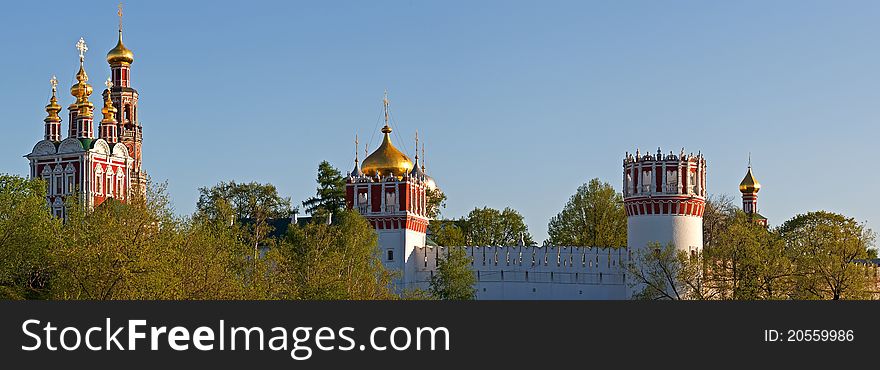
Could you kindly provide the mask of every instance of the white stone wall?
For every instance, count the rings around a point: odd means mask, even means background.
[[[499,246],[463,247],[472,259],[478,299],[529,300],[626,299],[625,278],[624,269],[629,257],[627,248],[619,248]],[[414,278],[416,287],[427,289],[431,278],[436,271],[438,258],[444,258],[448,249],[441,247],[427,247],[414,250],[417,264]]]

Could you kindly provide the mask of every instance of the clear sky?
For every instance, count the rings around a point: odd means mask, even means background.
[[[427,169],[449,197],[446,217],[460,217],[476,206],[513,207],[523,214],[536,241],[545,239],[548,219],[558,213],[577,187],[596,176],[620,189],[624,151],[644,150],[702,151],[707,159],[709,193],[736,195],[751,151],[755,176],[763,185],[758,208],[775,226],[796,214],[821,209],[843,213],[880,229],[880,210],[874,191],[880,184],[880,172],[874,168],[880,116],[880,2],[872,1],[442,1],[240,1],[236,2],[140,1],[124,5],[125,43],[134,51],[133,86],[140,91],[139,114],[144,130],[144,167],[155,180],[166,180],[177,213],[193,212],[200,187],[226,180],[270,182],[297,204],[314,193],[316,164],[325,159],[346,172],[352,168],[355,132],[378,146],[382,91],[388,89],[396,123],[394,143],[411,154],[416,129],[427,145]],[[76,42],[83,35],[90,46],[85,65],[97,92],[110,71],[103,57],[116,44],[116,1],[8,2],[0,14],[0,104],[4,112],[0,172],[27,175],[26,155],[41,138],[51,75],[59,75],[62,107],[72,102],[68,90],[78,66]]]

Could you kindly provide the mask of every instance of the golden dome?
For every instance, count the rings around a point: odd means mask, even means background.
[[[133,52],[129,49],[125,47],[122,41],[122,33],[120,29],[118,42],[116,46],[108,52],[106,58],[107,62],[111,65],[118,64],[132,64],[134,57]]]
[[[749,165],[748,171],[741,183],[740,182],[739,189],[743,194],[752,194],[756,193],[760,190],[761,186],[760,184],[754,177],[751,170],[751,168]]]
[[[364,174],[368,176],[373,176],[378,172],[380,176],[384,177],[392,174],[399,179],[409,172],[413,169],[413,163],[410,158],[396,148],[391,142],[390,137],[391,128],[387,125],[381,129],[384,134],[383,141],[377,149],[364,160],[361,169]]]
[[[70,91],[71,95],[77,99],[77,104],[82,103],[82,100],[85,99],[92,94],[93,88],[87,82],[89,78],[84,69],[83,65],[81,60],[80,68],[76,75],[77,83],[71,86]]]
[[[58,104],[56,94],[57,79],[53,76],[51,80],[52,88],[52,95],[49,103],[46,107],[47,116],[44,120],[44,122],[60,122],[61,118],[57,115],[63,108]]]

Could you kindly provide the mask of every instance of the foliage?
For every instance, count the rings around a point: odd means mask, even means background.
[[[818,211],[795,216],[780,226],[778,232],[785,242],[785,247],[796,268],[797,279],[793,299],[863,299],[869,297],[869,284],[872,283],[860,264],[854,263],[868,257],[868,249],[873,246],[875,235],[867,226],[843,215],[822,211]]]
[[[703,269],[703,255],[699,252],[689,253],[676,249],[672,243],[662,246],[658,243],[652,243],[646,248],[640,248],[633,251],[633,259],[625,266],[629,277],[629,287],[633,292],[633,299],[654,300],[701,300],[713,298],[714,291],[705,284]]]
[[[213,223],[225,223],[242,229],[247,242],[250,246],[250,258],[255,261],[260,247],[268,242],[267,238],[273,231],[273,227],[268,223],[269,219],[290,217],[294,211],[291,207],[290,199],[281,197],[274,185],[253,182],[241,184],[233,182],[222,182],[210,188],[199,188],[200,195],[197,205],[196,218],[201,221]]]
[[[476,293],[475,285],[476,279],[471,267],[472,259],[462,247],[452,247],[447,249],[448,251],[446,257],[439,260],[437,270],[430,283],[430,293],[434,298],[442,300],[471,300],[475,299]]]
[[[428,229],[428,234],[438,245],[445,246],[466,246],[466,240],[464,232],[461,227],[457,226],[460,221],[450,220],[431,220]]]
[[[198,215],[214,220],[221,219],[230,215],[234,216],[235,220],[226,220],[227,222],[248,219],[260,219],[289,217],[293,212],[289,198],[280,197],[275,186],[271,184],[262,184],[254,182],[246,183],[231,182],[222,182],[210,188],[203,187],[199,189],[200,195],[197,205]]]
[[[440,189],[427,189],[426,192],[426,213],[429,219],[435,219],[440,217],[442,209],[446,207],[446,203],[447,197]]]
[[[48,260],[48,249],[57,239],[60,222],[51,216],[45,197],[47,184],[41,179],[29,180],[17,176],[0,174],[0,299],[17,299],[40,298],[45,296],[49,277]]]
[[[289,286],[296,287],[295,297],[301,299],[321,300],[336,299],[388,299],[394,297],[390,289],[392,274],[385,270],[381,263],[377,247],[377,236],[368,221],[353,210],[346,210],[338,213],[332,224],[320,223],[309,224],[301,228],[291,228],[284,243],[280,246],[282,258],[279,268]]]
[[[614,190],[610,184],[601,182],[597,177],[580,186],[559,214],[550,219],[548,229],[549,243],[554,245],[604,247],[620,247],[626,245],[627,237],[626,232],[627,224],[622,195]]]
[[[339,170],[335,168],[327,161],[322,161],[319,165],[318,169],[317,180],[318,185],[315,196],[308,199],[302,203],[305,208],[305,212],[309,214],[326,213],[336,213],[344,209],[345,205],[345,179]]]
[[[468,245],[493,245],[497,246],[512,245],[517,245],[523,242],[527,245],[535,245],[521,214],[508,207],[501,211],[492,208],[484,207],[472,210],[460,223],[465,235],[465,240]]]
[[[703,235],[704,247],[709,248],[718,243],[718,239],[720,234],[729,227],[739,209],[734,202],[734,198],[725,194],[720,195],[710,195],[706,200],[703,218]]]
[[[724,221],[726,227],[717,231],[713,236],[713,245],[704,247],[706,258],[711,263],[707,272],[714,288],[718,292],[721,299],[752,300],[763,299],[788,299],[792,286],[793,266],[785,251],[784,244],[777,234],[770,232],[763,226],[756,223],[744,212],[735,210],[730,217]]]

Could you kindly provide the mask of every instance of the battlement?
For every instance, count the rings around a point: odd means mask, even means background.
[[[436,247],[429,246],[416,248],[417,269],[421,271],[428,271],[436,269],[439,260],[447,256],[450,248],[462,248],[472,259],[473,271],[490,270],[562,272],[619,273],[620,269],[631,257],[627,248],[556,246],[475,246],[453,247]]]
[[[681,198],[698,198],[704,201],[706,194],[706,161],[701,153],[693,154],[685,154],[684,149],[677,155],[671,151],[664,155],[659,147],[656,154],[641,154],[638,149],[634,155],[627,152],[623,162],[623,190],[625,200],[643,198],[664,197],[668,199]]]
[[[427,246],[416,248],[413,256],[416,263],[413,283],[425,289],[436,272],[439,260],[447,256],[451,248],[462,248],[473,260],[471,265],[476,282],[477,299],[625,299],[625,267],[631,256],[627,248],[555,246],[488,246],[438,247]]]

